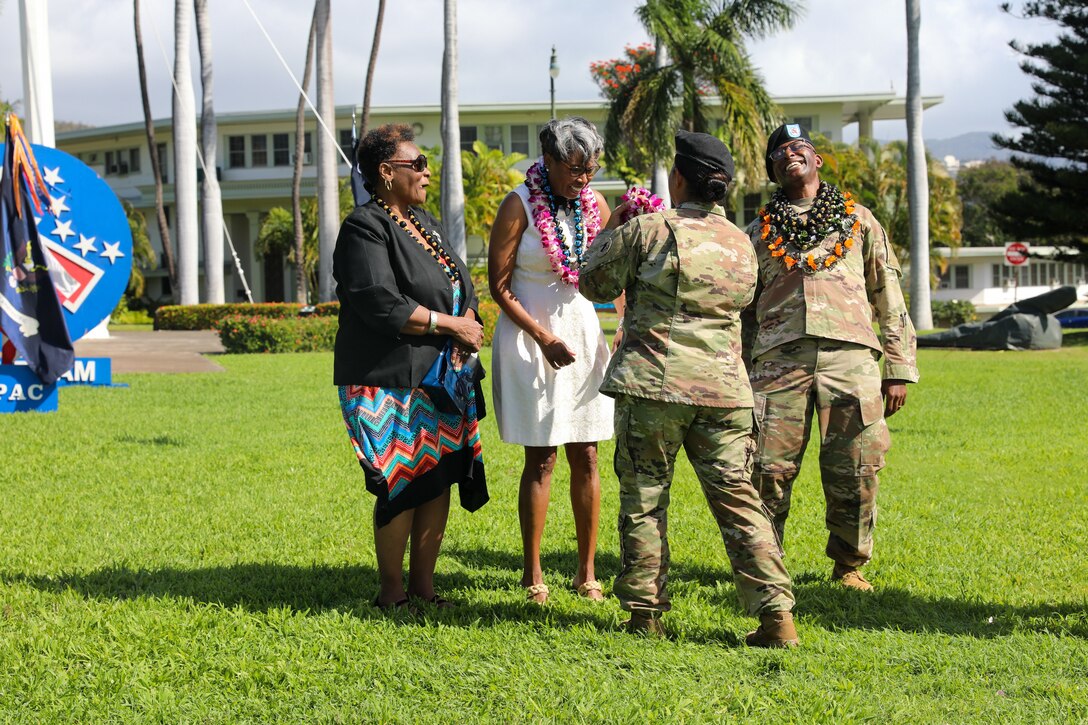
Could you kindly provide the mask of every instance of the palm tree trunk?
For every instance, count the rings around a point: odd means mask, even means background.
[[[377,60],[386,2],[383,0],[379,0],[374,33],[366,77],[359,133],[360,138],[364,135],[368,129],[373,79]]]
[[[654,167],[652,172],[651,191],[663,200],[666,208],[671,207],[671,201],[669,196],[668,181],[669,167],[665,159],[655,159]],[[654,68],[659,69],[664,67],[667,61],[667,49],[659,38],[655,38]]]
[[[460,143],[457,73],[457,0],[444,0],[444,48],[442,68],[441,103],[442,109],[440,134],[442,138],[443,158],[441,178],[441,194],[442,223],[448,237],[446,242],[451,250],[464,260],[467,255],[463,182]]]
[[[163,175],[155,136],[153,119],[151,114],[143,49],[140,15],[140,0],[134,0],[134,27],[139,80],[146,134],[152,171],[155,184],[155,203],[157,222],[165,264],[172,292],[176,295],[177,285],[177,273],[169,224],[166,217],[163,199]]]
[[[310,27],[303,72],[301,80],[302,90],[300,94],[296,111],[296,133],[295,156],[292,183],[292,212],[294,225],[295,291],[296,302],[303,304],[308,303],[307,278],[305,260],[305,238],[303,226],[301,203],[301,182],[302,178],[305,130],[304,126],[305,96],[308,90],[310,78],[313,72],[313,64],[317,17],[316,4]]]
[[[190,305],[199,303],[199,272],[195,102],[191,77],[190,50],[190,27],[192,20],[192,6],[190,0],[175,0],[175,46],[174,75],[175,91],[173,95],[172,114],[175,166],[175,199],[178,245],[178,290],[180,305]]]
[[[217,176],[217,124],[214,109],[212,39],[207,4],[208,0],[195,0],[194,4],[201,71],[202,97],[201,129],[201,153],[206,167],[201,192],[202,227],[204,244],[205,301],[214,304],[225,303],[224,273],[223,214],[221,194]]]
[[[908,199],[910,226],[911,272],[910,293],[911,316],[916,329],[922,331],[932,329],[933,325],[930,297],[929,206],[928,173],[922,129],[922,102],[920,88],[920,53],[919,46],[920,24],[920,0],[906,0],[908,65],[907,83],[908,181]]]
[[[339,224],[339,198],[337,184],[337,159],[336,148],[324,133],[318,133],[316,146],[317,156],[317,188],[319,244],[319,301],[330,301],[334,298],[333,255]],[[332,66],[332,37],[330,0],[316,0],[315,10],[316,26],[315,37],[316,51],[317,106],[318,112],[329,128],[335,128],[335,111],[333,95]]]

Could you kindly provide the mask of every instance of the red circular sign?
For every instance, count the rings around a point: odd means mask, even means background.
[[[1029,256],[1029,249],[1027,244],[1019,242],[1014,242],[1007,245],[1005,251],[1005,258],[1009,265],[1018,266],[1025,264],[1028,260]]]

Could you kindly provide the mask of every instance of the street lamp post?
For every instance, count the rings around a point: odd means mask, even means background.
[[[556,118],[555,102],[555,80],[559,74],[559,68],[557,61],[556,49],[553,44],[551,54],[549,70],[550,80],[550,113],[553,120]]]

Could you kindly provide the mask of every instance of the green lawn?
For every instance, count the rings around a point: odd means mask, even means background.
[[[331,381],[331,355],[223,356],[224,374],[119,376],[129,388],[62,390],[59,413],[0,417],[0,450],[7,465],[0,492],[0,720],[32,722],[155,721],[173,722],[274,721],[760,721],[1081,722],[1088,720],[1088,391],[1088,346],[1075,344],[1061,351],[1036,353],[922,351],[923,384],[912,387],[906,409],[890,421],[895,443],[883,479],[876,557],[867,570],[878,591],[869,597],[831,586],[814,449],[799,480],[787,541],[789,567],[796,580],[801,649],[790,652],[749,651],[738,643],[754,622],[738,609],[724,550],[688,464],[678,466],[671,515],[673,612],[666,617],[671,640],[655,641],[624,634],[617,604],[582,601],[564,587],[575,567],[573,527],[563,467],[556,484],[543,557],[553,602],[543,609],[522,603],[516,493],[521,451],[499,442],[492,418],[485,421],[484,444],[493,501],[476,514],[453,510],[436,583],[460,607],[415,618],[383,616],[367,604],[377,592],[368,495],[344,433]],[[601,453],[604,492],[598,569],[608,588],[617,570],[616,485],[608,442]]]

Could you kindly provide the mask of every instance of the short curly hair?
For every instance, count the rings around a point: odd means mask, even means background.
[[[387,124],[369,131],[360,142],[357,151],[357,162],[364,177],[372,186],[376,186],[379,180],[378,173],[378,167],[381,163],[394,157],[399,145],[406,142],[413,142],[415,138],[411,126],[404,124]]]

